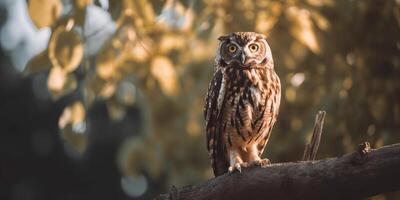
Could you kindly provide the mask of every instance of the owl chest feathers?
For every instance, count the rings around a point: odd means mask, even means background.
[[[227,68],[223,69],[223,77],[221,81],[221,85],[217,102],[220,113],[222,115],[224,135],[226,140],[229,145],[242,146],[250,145],[257,142],[262,139],[272,126],[276,116],[277,106],[279,107],[278,100],[278,96],[280,96],[280,88],[277,88],[276,82],[279,81],[275,73],[272,69],[255,69],[243,70],[232,68]]]

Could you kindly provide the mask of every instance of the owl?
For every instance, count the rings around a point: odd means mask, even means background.
[[[269,159],[260,159],[271,134],[272,128],[277,118],[279,110],[281,95],[281,89],[280,80],[274,70],[273,60],[270,48],[264,35],[252,32],[235,32],[228,35],[219,37],[219,46],[215,60],[215,71],[212,79],[209,85],[204,107],[204,115],[206,123],[206,130],[207,148],[211,161],[214,175],[218,176],[227,172],[241,171],[241,168],[251,165],[264,165],[269,163]]]

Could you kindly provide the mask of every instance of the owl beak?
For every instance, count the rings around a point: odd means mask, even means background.
[[[243,52],[240,56],[240,60],[242,64],[245,64],[246,60],[246,57],[244,53]]]

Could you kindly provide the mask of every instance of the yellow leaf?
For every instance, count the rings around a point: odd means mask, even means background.
[[[107,99],[114,95],[116,88],[116,86],[115,81],[110,80],[106,80],[102,79],[95,75],[88,80],[89,85],[88,89],[92,91],[93,92],[95,96],[99,96]]]
[[[49,57],[51,62],[53,66],[62,67],[65,71],[70,72],[74,71],[79,65],[83,57],[83,46],[79,35],[75,31],[71,30],[67,31],[65,27],[61,26],[54,31],[51,37],[48,50],[49,52]]]
[[[330,0],[307,0],[307,3],[313,6],[319,7],[326,6],[332,6],[334,5],[334,1]]]
[[[28,75],[40,72],[47,70],[51,68],[51,63],[48,57],[48,50],[44,51],[33,58],[28,62],[26,67],[24,70],[24,75]]]
[[[183,38],[183,36],[174,35],[170,34],[165,34],[161,39],[161,41],[159,45],[160,47],[160,49],[159,49],[161,53],[165,54],[171,51],[171,50],[183,48],[185,44],[185,38]]]
[[[62,9],[62,5],[60,1],[61,0],[29,0],[28,3],[28,12],[31,19],[37,28],[48,27],[50,26],[57,20],[61,13]]]
[[[58,124],[60,129],[62,129],[66,127],[66,126],[70,124],[73,125],[77,125],[85,120],[86,116],[86,112],[83,103],[79,101],[75,102],[71,105],[64,108],[63,112],[59,119],[59,123]]]
[[[173,96],[177,95],[178,91],[178,84],[177,75],[172,63],[167,57],[163,56],[158,56],[153,59],[151,63],[151,73],[156,79],[159,82],[161,89],[165,95],[169,96]]]
[[[137,0],[136,3],[137,1],[139,8],[139,12],[140,10],[143,17],[144,18],[146,23],[154,23],[155,21],[155,15],[154,11],[150,2],[146,0]]]
[[[93,0],[74,0],[74,4],[78,9],[82,9],[86,7],[87,5],[92,4]]]
[[[48,77],[48,81],[47,83],[49,90],[53,91],[58,92],[62,90],[66,82],[67,78],[67,74],[62,68],[58,67],[53,67],[50,72]]]
[[[322,30],[326,31],[329,30],[329,29],[331,25],[329,21],[323,16],[319,13],[315,11],[313,11],[312,10],[311,15],[319,29]]]
[[[152,6],[150,2],[146,0],[137,0],[133,1],[124,1],[124,13],[125,17],[130,17],[136,27],[140,27],[147,28],[152,27],[153,24],[154,26],[155,20],[155,14]]]
[[[290,30],[292,35],[302,44],[306,46],[313,52],[317,54],[321,53],[320,52],[320,47],[317,40],[312,21],[310,16],[310,12],[307,10],[292,6],[286,11],[286,15],[288,18],[292,23],[291,29]]]
[[[85,120],[86,116],[86,112],[82,102],[78,101],[67,107],[65,107],[59,119],[58,125],[61,132],[62,139],[66,142],[68,148],[70,148],[79,154],[83,154],[87,148],[87,137],[85,133],[86,131],[86,122]]]
[[[59,67],[53,67],[50,71],[48,78],[47,83],[48,88],[52,95],[53,99],[57,99],[70,92],[76,89],[77,85],[77,82],[75,77],[73,74],[69,74]]]
[[[117,57],[114,52],[112,48],[111,50],[106,50],[100,53],[99,56],[96,57],[96,71],[99,77],[103,79],[109,79],[113,78],[116,74],[117,70],[116,71],[117,66],[115,65],[117,65],[116,61]]]
[[[85,108],[84,107],[82,103],[83,102],[77,102],[73,104],[71,108],[72,110],[72,114],[71,121],[73,125],[76,125],[84,121],[86,114]]]
[[[137,62],[139,63],[143,63],[148,60],[149,56],[149,52],[147,50],[149,49],[145,43],[141,41],[139,41],[130,49],[130,53],[128,57],[132,60]]]
[[[101,96],[105,98],[109,98],[113,95],[114,95],[116,88],[116,84],[112,82],[106,82],[101,89],[99,93],[99,96]]]
[[[125,44],[123,51],[123,55],[127,60],[131,60],[135,62],[142,63],[146,62],[149,58],[151,53],[152,47],[151,48],[152,43],[151,39],[143,35],[139,36],[141,37],[129,38],[129,34],[128,33],[128,40]],[[135,32],[133,31],[131,27],[130,29],[127,29],[127,31],[131,32]]]
[[[274,2],[276,3],[272,3],[266,7],[267,11],[264,10],[264,9],[258,12],[257,14],[256,23],[256,27],[255,27],[257,32],[264,33],[267,35],[277,22],[280,16],[282,10],[281,5],[280,3]]]

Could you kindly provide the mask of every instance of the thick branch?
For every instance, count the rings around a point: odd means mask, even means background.
[[[337,158],[333,158],[316,161],[308,161],[273,164],[265,168],[257,167],[243,168],[242,173],[236,172],[232,174],[226,174],[210,180],[198,185],[179,188],[174,188],[169,194],[161,195],[155,199],[168,199],[192,200],[243,199],[253,200],[264,199],[357,199],[391,191],[400,190],[400,143],[373,150],[370,150],[366,147],[357,152],[345,155]]]

